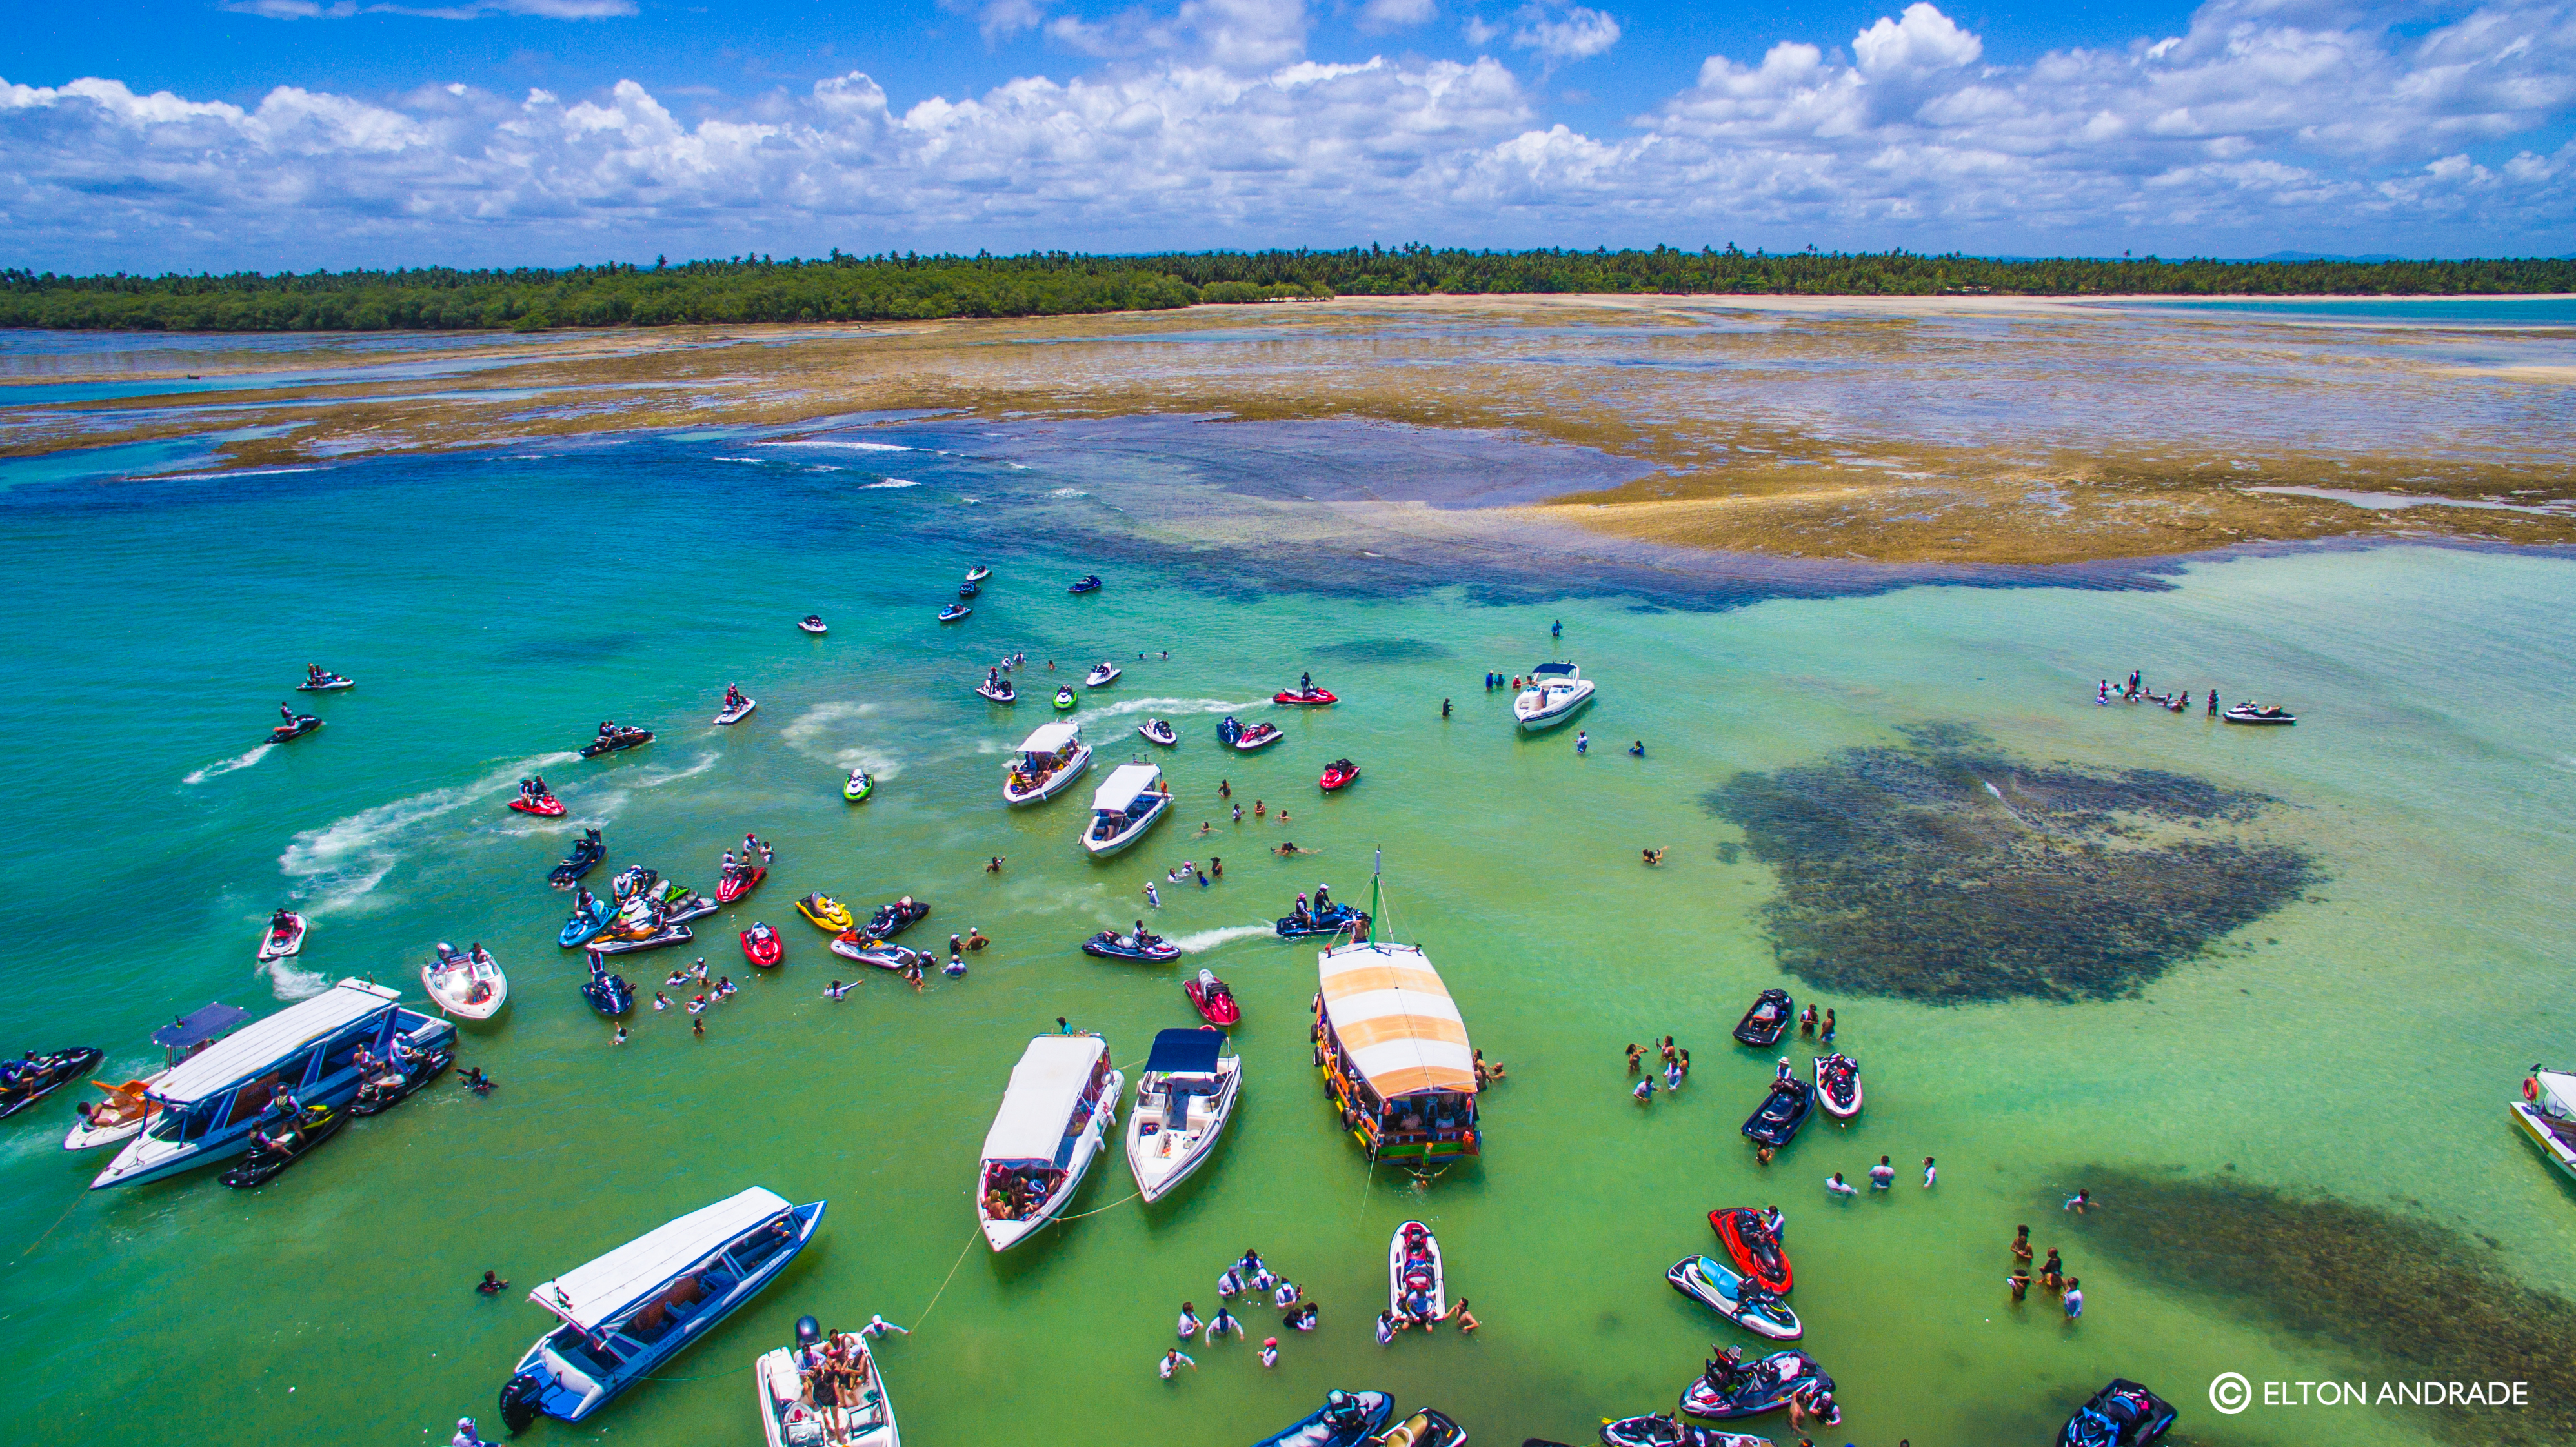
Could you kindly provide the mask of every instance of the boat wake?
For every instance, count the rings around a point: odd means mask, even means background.
[[[1168,697],[1154,697],[1119,701],[1093,710],[1087,700],[1075,719],[1084,722],[1139,716],[1166,717],[1209,714],[1240,713],[1267,706],[1269,701],[1266,697],[1242,703],[1210,698],[1189,699]]]
[[[719,756],[713,751],[703,754],[693,763],[684,768],[664,772],[640,774],[620,782],[631,788],[652,788],[701,774],[715,766]]]
[[[892,478],[861,485],[860,490],[901,489],[920,486],[916,481]]]
[[[298,968],[290,960],[281,959],[260,964],[257,971],[269,977],[275,997],[282,1001],[295,1001],[315,997],[331,987],[328,975]]]
[[[1202,953],[1234,940],[1256,937],[1266,937],[1275,935],[1275,924],[1265,923],[1224,927],[1170,936],[1168,941],[1186,954]]]
[[[278,860],[281,871],[298,884],[298,893],[315,900],[307,914],[329,913],[355,906],[377,887],[403,857],[397,845],[422,826],[468,806],[491,803],[519,779],[578,759],[572,751],[557,751],[516,762],[462,786],[428,791],[367,809],[323,827],[296,833]]]
[[[257,762],[277,746],[271,743],[262,743],[233,758],[195,770],[183,778],[183,785],[197,785],[215,777],[248,767]]]

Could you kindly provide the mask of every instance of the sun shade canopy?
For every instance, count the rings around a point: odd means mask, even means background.
[[[983,1146],[982,1157],[989,1161],[1054,1164],[1072,1117],[1107,1046],[1099,1036],[1057,1035],[1035,1037],[1013,1069],[1003,1102]]]
[[[1461,1016],[1436,970],[1420,950],[1400,945],[1371,943],[1342,946],[1319,955],[1320,982],[1326,1016],[1349,1064],[1383,1099],[1442,1092],[1473,1094],[1476,1088],[1471,1045]]]
[[[1155,1037],[1145,1068],[1149,1072],[1172,1074],[1211,1075],[1215,1073],[1218,1057],[1226,1037],[1220,1031],[1188,1028],[1161,1030]]]
[[[1095,792],[1094,809],[1100,812],[1124,812],[1142,796],[1155,791],[1161,776],[1161,770],[1155,765],[1130,763],[1114,770]]]
[[[1050,754],[1061,750],[1078,739],[1080,725],[1060,722],[1043,725],[1034,730],[1019,747],[1021,753]]]
[[[250,1018],[249,1011],[217,1003],[212,1003],[151,1034],[151,1043],[169,1049],[184,1049],[222,1036]]]
[[[792,1208],[790,1203],[771,1190],[755,1187],[678,1218],[532,1290],[530,1299],[584,1330],[596,1330],[732,1240]]]

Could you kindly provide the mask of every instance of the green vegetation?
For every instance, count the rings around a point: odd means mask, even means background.
[[[2576,260],[2524,259],[2367,263],[2122,260],[1997,260],[1954,255],[1801,253],[1781,255],[1726,250],[1469,251],[1408,247],[1100,257],[1051,252],[1014,256],[842,255],[812,260],[743,257],[646,268],[624,263],[549,269],[67,276],[0,270],[0,326],[124,330],[257,331],[605,327],[716,323],[785,323],[1075,314],[1336,295],[1541,293],[1919,295],[1966,291],[2035,295],[2451,295],[2576,291]]]

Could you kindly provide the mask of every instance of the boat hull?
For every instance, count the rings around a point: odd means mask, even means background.
[[[775,1347],[755,1362],[756,1403],[769,1447],[809,1447],[816,1443],[828,1443],[835,1447],[901,1447],[895,1414],[880,1370],[863,1336],[859,1343],[872,1386],[864,1391],[860,1402],[832,1410],[804,1406],[799,1399],[800,1381],[793,1350]],[[790,1427],[791,1414],[803,1415],[813,1422],[812,1436],[802,1424]]]
[[[1169,1154],[1164,1154],[1165,1142],[1175,1133],[1158,1127],[1149,1138],[1143,1131],[1150,1119],[1144,1102],[1149,1092],[1159,1093],[1164,1077],[1149,1074],[1140,1080],[1138,1104],[1131,1113],[1125,1135],[1125,1151],[1143,1201],[1152,1203],[1172,1191],[1203,1165],[1220,1141],[1240,1090],[1240,1058],[1224,1057],[1217,1064],[1218,1091],[1211,1099],[1211,1118],[1195,1141],[1187,1140]]]
[[[1065,1169],[1065,1178],[1031,1216],[1017,1220],[997,1220],[984,1215],[980,1194],[976,1208],[989,1249],[998,1254],[1024,1241],[1057,1216],[1078,1191],[1090,1165],[1100,1153],[1108,1131],[1116,1126],[1117,1103],[1125,1086],[1123,1072],[1110,1071]],[[979,1159],[977,1188],[980,1193],[987,1164]]]
[[[2552,1123],[2533,1105],[2518,1101],[2509,1104],[2516,1124],[2550,1162],[2571,1180],[2576,1180],[2576,1143],[2560,1137],[2552,1127]],[[2571,1136],[2576,1136],[2576,1122],[2566,1127]]]
[[[1515,714],[1517,727],[1524,733],[1545,732],[1568,721],[1588,706],[1596,696],[1593,685],[1586,679],[1570,696],[1524,713],[1516,701]]]
[[[1169,811],[1172,796],[1164,795],[1141,817],[1133,820],[1123,831],[1105,840],[1094,838],[1087,824],[1081,843],[1094,859],[1104,859],[1123,852],[1137,843]]]

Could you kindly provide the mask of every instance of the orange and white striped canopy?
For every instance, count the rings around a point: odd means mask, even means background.
[[[1434,966],[1419,949],[1399,944],[1348,944],[1319,955],[1320,984],[1326,1015],[1347,1059],[1360,1076],[1384,1099],[1434,1092],[1475,1093],[1473,1054],[1462,1018]]]

